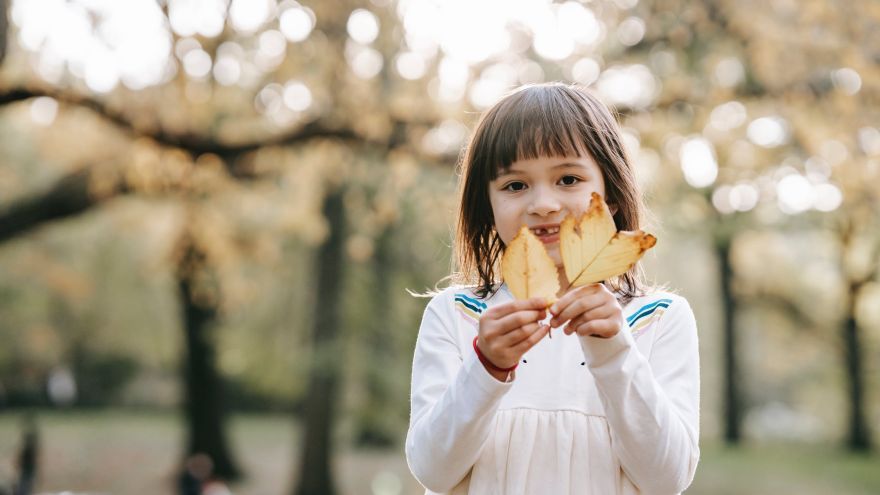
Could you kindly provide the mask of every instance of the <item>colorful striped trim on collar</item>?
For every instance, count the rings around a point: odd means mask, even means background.
[[[482,312],[487,308],[486,304],[478,299],[466,295],[461,293],[455,294],[455,307],[462,315],[474,321],[478,321]]]

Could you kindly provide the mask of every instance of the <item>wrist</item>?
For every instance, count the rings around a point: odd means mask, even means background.
[[[514,364],[513,367],[503,368],[496,365],[483,354],[478,345],[478,336],[475,336],[473,342],[473,348],[479,360],[486,370],[495,377],[503,381],[508,375],[508,374],[516,369],[519,363]]]

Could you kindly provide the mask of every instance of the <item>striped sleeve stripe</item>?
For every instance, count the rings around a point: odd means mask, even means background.
[[[672,301],[671,299],[660,299],[660,300],[650,303],[642,307],[630,316],[627,319],[627,323],[631,326],[641,319],[653,313],[658,308],[668,308]]]
[[[475,312],[479,314],[483,312],[487,308],[486,304],[476,299],[468,297],[462,294],[455,294],[455,301],[467,307]]]

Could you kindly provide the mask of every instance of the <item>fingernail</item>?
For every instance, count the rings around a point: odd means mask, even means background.
[[[556,304],[555,304],[551,306],[550,309],[551,314],[556,315],[558,311],[558,308]]]

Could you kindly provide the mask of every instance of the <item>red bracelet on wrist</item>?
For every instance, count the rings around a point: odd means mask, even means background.
[[[500,372],[510,372],[516,369],[518,365],[518,363],[513,366],[509,368],[501,368],[495,365],[485,357],[479,348],[477,344],[478,336],[476,336],[473,341],[473,347],[475,351],[480,362],[485,366],[493,370]]]

